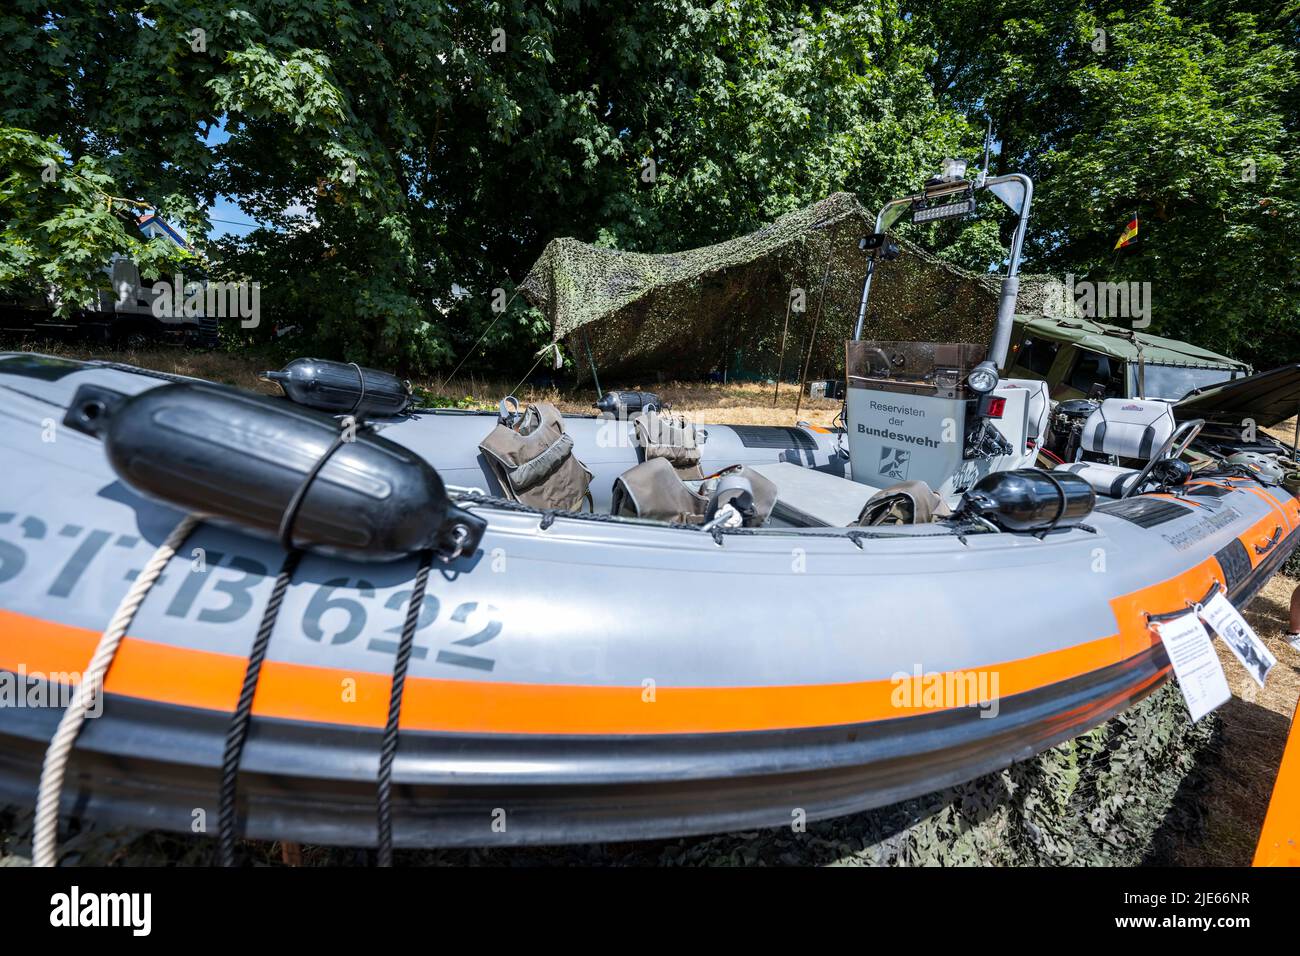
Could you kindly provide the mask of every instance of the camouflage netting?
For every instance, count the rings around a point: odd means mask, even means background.
[[[853,334],[866,262],[857,241],[874,230],[875,217],[850,194],[837,193],[822,201],[788,214],[753,233],[715,245],[679,253],[643,254],[601,248],[567,238],[551,241],[520,286],[526,298],[550,318],[555,341],[565,341],[583,368],[589,344],[599,370],[692,378],[723,370],[733,377],[771,377],[782,367],[786,379],[799,376],[816,323],[810,375],[831,375],[843,370],[843,342]],[[873,286],[867,325],[871,338],[986,343],[990,338],[997,305],[998,278],[970,273],[941,261],[912,244],[901,240],[902,257],[879,265]],[[783,358],[781,345],[791,287],[804,290],[804,312],[791,311]],[[1034,281],[1022,280],[1022,301],[1038,312]],[[824,275],[825,299],[817,322]]]
[[[1191,725],[1179,690],[1171,685],[1094,730],[998,773],[891,806],[830,821],[811,823],[802,834],[788,828],[668,841],[504,850],[402,851],[397,858],[402,865],[885,865],[1129,865],[1172,862],[1173,848],[1200,838],[1201,768],[1212,752],[1219,726],[1217,714]],[[70,862],[85,864],[206,865],[212,861],[213,843],[207,839],[88,827],[61,842]],[[19,862],[29,853],[30,814],[0,810],[0,864]],[[308,865],[367,863],[367,851],[303,846],[300,861]],[[280,862],[280,845],[248,844],[245,851],[256,862]]]

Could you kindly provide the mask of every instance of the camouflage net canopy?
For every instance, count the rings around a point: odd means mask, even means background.
[[[567,237],[551,241],[520,286],[525,297],[549,317],[555,342],[564,341],[583,370],[588,346],[599,371],[690,378],[720,372],[738,378],[798,378],[811,348],[810,376],[827,376],[843,370],[844,342],[853,335],[867,261],[858,240],[873,231],[876,217],[848,193],[836,193],[818,203],[788,214],[751,234],[700,249],[668,254],[633,253],[592,246]],[[999,278],[968,272],[939,260],[913,244],[900,239],[901,258],[879,264],[874,280],[865,335],[877,339],[988,343],[996,311]],[[1035,284],[1022,279],[1022,302],[1032,297]],[[792,302],[783,352],[788,303]]]

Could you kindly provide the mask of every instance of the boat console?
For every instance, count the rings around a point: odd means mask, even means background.
[[[1039,393],[1030,382],[1000,381],[987,391],[976,391],[969,380],[988,352],[983,346],[965,343],[850,341],[846,350],[848,440],[855,481],[881,487],[907,480],[923,480],[944,499],[953,501],[987,474],[1032,465],[1035,453],[1029,434],[1030,400]]]
[[[988,143],[982,167],[973,180],[967,178],[965,161],[947,160],[940,175],[928,181],[920,192],[886,202],[877,218],[875,232],[860,244],[868,259],[854,337],[846,346],[847,393],[845,411],[854,480],[875,484],[920,479],[952,505],[987,475],[1033,465],[1048,400],[1035,383],[1001,379],[999,372],[1006,362],[1017,295],[1020,255],[1027,228],[1034,184],[1021,173],[988,177]],[[888,239],[888,230],[908,213],[916,224],[967,216],[975,212],[978,195],[986,190],[1017,215],[990,344],[879,341],[863,340],[876,262],[897,257],[899,248]]]

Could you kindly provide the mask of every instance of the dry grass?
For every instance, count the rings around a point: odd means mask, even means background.
[[[1204,769],[1207,785],[1201,800],[1205,823],[1203,839],[1180,848],[1175,859],[1182,865],[1249,865],[1265,813],[1292,716],[1300,696],[1300,654],[1285,641],[1290,594],[1300,582],[1280,575],[1269,582],[1245,614],[1278,660],[1265,688],[1260,689],[1220,641],[1216,643],[1235,698],[1221,710],[1223,729],[1214,760]],[[804,399],[796,416],[796,387],[782,384],[778,403],[773,407],[773,386],[747,383],[711,384],[673,382],[665,384],[643,383],[646,390],[656,392],[677,411],[700,413],[704,420],[721,424],[792,424],[798,419],[828,426],[839,409],[839,402]],[[269,359],[176,349],[96,352],[41,343],[39,350],[71,357],[118,361],[267,392],[277,390],[256,378],[258,371],[275,366]],[[430,392],[491,409],[513,384],[462,376],[452,383],[440,383],[436,377],[419,379],[412,383]],[[589,413],[595,389],[561,391],[525,386],[516,397],[526,401],[550,401],[569,413]],[[1288,442],[1294,437],[1295,419],[1267,431]],[[625,388],[641,388],[642,382],[606,383]]]
[[[1245,615],[1278,661],[1262,690],[1219,639],[1215,641],[1234,698],[1219,711],[1223,724],[1212,761],[1205,769],[1206,786],[1199,802],[1205,829],[1199,842],[1184,845],[1175,855],[1176,863],[1193,866],[1247,866],[1251,862],[1289,730],[1290,720],[1300,698],[1300,653],[1285,641],[1290,595],[1300,582],[1279,574],[1271,580],[1251,604]]]
[[[1278,661],[1261,689],[1220,640],[1214,641],[1234,698],[1220,710],[1222,729],[1212,764],[1205,768],[1207,785],[1200,801],[1205,827],[1201,841],[1183,846],[1174,858],[1179,864],[1194,866],[1241,866],[1250,865],[1289,731],[1291,718],[1300,700],[1300,653],[1284,639],[1289,625],[1290,596],[1300,582],[1280,574],[1269,581],[1244,614]],[[1289,444],[1294,436],[1295,418],[1265,431]]]
[[[774,386],[751,383],[711,384],[707,383],[669,382],[662,384],[630,384],[618,386],[654,392],[675,411],[702,415],[707,422],[718,424],[771,424],[792,425],[800,420],[819,425],[829,425],[840,409],[840,401],[803,398],[796,413],[797,386],[782,383],[778,395]],[[566,413],[589,414],[596,396],[594,387],[578,390],[536,389],[530,385],[518,390],[516,397],[525,402],[549,401]],[[494,408],[513,383],[457,380],[441,389],[441,393],[459,399],[464,397],[485,408]],[[435,379],[413,383],[433,392],[439,392]]]
[[[1264,429],[1265,432],[1289,445],[1295,440],[1296,418],[1294,417],[1273,427]]]
[[[839,401],[803,399],[796,414],[798,387],[782,383],[774,406],[775,386],[752,383],[715,384],[692,382],[646,383],[632,381],[602,384],[612,387],[653,391],[676,411],[707,414],[706,421],[717,424],[772,424],[793,425],[798,419],[819,425],[829,425],[841,407]],[[50,342],[20,344],[16,347],[79,359],[93,359],[125,363],[166,372],[192,376],[266,393],[278,393],[278,387],[257,378],[258,372],[279,366],[269,355],[237,355],[221,352],[205,352],[177,347],[134,350],[96,350]],[[441,396],[459,403],[491,410],[518,382],[483,378],[463,373],[447,383],[435,375],[413,378],[412,385],[428,394]],[[566,413],[589,414],[596,396],[594,387],[562,390],[525,385],[517,389],[516,397],[525,402],[547,401]]]
[[[43,340],[32,342],[6,343],[4,349],[24,350],[81,360],[94,360],[123,363],[175,374],[186,375],[257,391],[268,392],[279,390],[256,377],[263,370],[276,367],[270,359],[220,352],[199,351],[180,347],[160,347],[145,349],[96,349]]]

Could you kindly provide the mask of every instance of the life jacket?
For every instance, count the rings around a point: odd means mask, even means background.
[[[766,522],[776,502],[776,485],[746,466],[733,466],[705,479],[698,492],[682,481],[666,457],[648,459],[623,473],[614,482],[611,511],[614,515],[688,524],[702,524],[710,520],[723,505],[731,504],[741,512],[745,527],[758,527]]]
[[[673,467],[678,477],[684,480],[699,480],[704,477],[700,465],[701,458],[700,437],[695,428],[682,417],[664,416],[652,410],[636,416],[633,421],[638,442],[643,451],[646,461],[658,458],[666,459]]]
[[[593,475],[573,453],[573,440],[564,430],[562,414],[549,403],[531,404],[522,412],[508,412],[503,400],[501,419],[479,446],[507,498],[533,507],[566,510],[579,510],[584,499],[590,503],[589,488]]]

